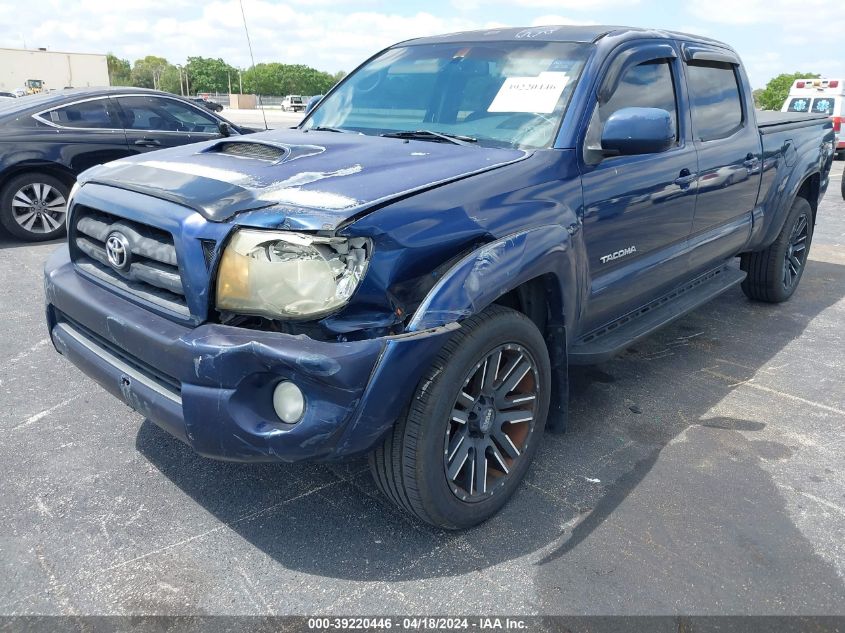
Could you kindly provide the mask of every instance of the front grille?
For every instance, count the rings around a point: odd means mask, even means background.
[[[71,254],[77,268],[97,279],[183,316],[189,315],[172,236],[164,230],[118,217],[102,211],[80,206],[74,210],[74,229],[71,234]],[[128,247],[129,259],[124,267],[118,268],[110,261],[107,253],[106,242],[113,235],[123,236]]]

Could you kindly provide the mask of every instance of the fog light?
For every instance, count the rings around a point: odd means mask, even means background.
[[[277,415],[283,422],[290,423],[295,423],[299,421],[304,413],[305,405],[305,400],[302,392],[293,382],[285,381],[278,384],[275,389],[273,395],[273,406]]]

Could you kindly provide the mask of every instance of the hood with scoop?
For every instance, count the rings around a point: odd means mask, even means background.
[[[158,151],[112,162],[89,170],[80,177],[80,183],[91,182],[132,190],[172,201],[195,210],[208,220],[222,222],[241,212],[275,207],[294,229],[331,230],[370,207],[422,190],[523,159],[529,154],[520,150],[457,145],[446,143],[294,129],[274,131],[243,137],[234,137]]]

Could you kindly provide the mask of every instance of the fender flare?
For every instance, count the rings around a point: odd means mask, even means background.
[[[415,312],[406,329],[413,332],[439,327],[462,320],[480,312],[499,298],[524,283],[547,274],[552,274],[557,281],[556,294],[561,305],[552,307],[565,310],[567,314],[552,315],[554,321],[568,321],[578,302],[576,298],[577,281],[574,251],[572,247],[572,234],[576,231],[557,225],[548,225],[515,233],[484,245],[466,255],[451,267],[427,294]]]

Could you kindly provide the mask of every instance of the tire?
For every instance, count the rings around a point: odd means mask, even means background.
[[[509,308],[495,305],[464,321],[443,348],[417,387],[407,411],[369,458],[371,473],[382,493],[398,507],[425,522],[446,529],[464,529],[483,522],[501,509],[524,478],[539,444],[548,415],[551,371],[547,347],[541,334],[529,317]]]
[[[774,303],[784,302],[791,297],[798,285],[805,269],[813,234],[813,215],[811,206],[807,200],[799,197],[795,199],[782,229],[774,243],[762,251],[742,254],[740,268],[748,274],[742,284],[742,288],[747,297],[753,300]]]
[[[38,172],[28,172],[14,177],[7,182],[0,192],[0,223],[14,237],[28,241],[45,241],[55,239],[64,235],[66,231],[65,223],[67,208],[67,200],[70,189],[66,183],[53,176]]]

